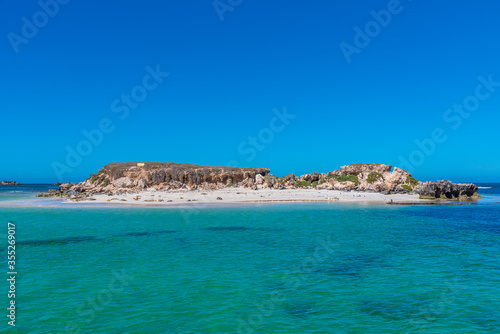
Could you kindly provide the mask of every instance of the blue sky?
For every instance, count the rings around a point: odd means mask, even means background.
[[[443,2],[419,0],[407,1],[315,1],[305,2],[246,0],[195,1],[40,1],[2,0],[0,4],[0,54],[1,92],[0,107],[2,118],[0,179],[34,182],[80,181],[107,163],[121,161],[169,161],[213,165],[261,166],[270,168],[273,174],[325,172],[346,164],[362,162],[378,162],[407,168],[420,180],[450,179],[456,181],[500,181],[500,164],[498,127],[500,123],[500,19],[500,3],[491,0]],[[467,110],[454,109],[454,105],[468,104]],[[353,52],[345,56],[346,45]],[[84,134],[94,134],[90,141]]]

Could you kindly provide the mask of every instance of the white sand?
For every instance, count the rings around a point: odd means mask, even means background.
[[[132,194],[114,195],[113,196],[97,194],[92,196],[95,200],[89,201],[79,201],[79,203],[97,203],[112,204],[164,206],[196,204],[251,203],[268,202],[369,202],[376,202],[383,203],[392,201],[397,202],[421,202],[417,195],[407,195],[403,194],[391,195],[384,195],[379,193],[361,192],[353,192],[330,190],[300,189],[270,190],[266,189],[252,190],[245,188],[227,188],[223,189],[210,191],[199,190],[189,191],[185,190],[169,191],[161,191],[149,190]],[[65,203],[76,203],[71,200],[66,200]]]

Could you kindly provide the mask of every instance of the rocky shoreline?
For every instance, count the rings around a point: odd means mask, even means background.
[[[297,176],[291,174],[281,177],[272,175],[269,168],[250,167],[246,168],[236,167],[215,167],[176,163],[110,163],[81,183],[64,183],[59,186],[59,190],[38,195],[42,197],[56,197],[71,198],[75,200],[84,200],[96,194],[117,195],[135,193],[148,190],[152,191],[203,190],[208,191],[229,188],[244,188],[248,190],[273,189],[307,189],[370,192],[387,195],[394,194],[418,195],[421,199],[472,200],[480,198],[477,193],[478,187],[471,183],[453,183],[449,181],[421,182],[413,178],[411,174],[404,170],[390,165],[365,163],[348,165],[327,173],[314,173]]]

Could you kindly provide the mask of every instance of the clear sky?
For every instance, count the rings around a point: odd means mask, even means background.
[[[427,0],[383,1],[312,1],[256,0],[154,1],[0,0],[1,148],[0,180],[27,182],[81,181],[109,162],[141,161],[184,162],[208,165],[268,166],[273,174],[325,172],[346,164],[362,162],[378,162],[407,168],[420,180],[450,179],[454,181],[500,181],[499,127],[500,119],[500,2],[489,0],[444,2]]]

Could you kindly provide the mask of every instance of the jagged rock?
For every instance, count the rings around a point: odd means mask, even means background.
[[[276,177],[273,177],[271,174],[270,176],[266,178],[264,184],[265,188],[273,188],[273,187],[276,182]]]
[[[411,174],[404,170],[396,167],[395,166],[392,172],[392,173],[387,172],[383,173],[385,181],[392,184],[405,184],[408,177],[411,177]]]
[[[320,174],[316,172],[309,174],[305,174],[301,176],[301,180],[313,183],[311,182],[319,181],[321,174]]]
[[[257,174],[255,178],[255,183],[258,185],[263,185],[265,181],[265,179],[263,175],[259,174]]]
[[[63,184],[59,185],[59,191],[62,192],[66,192],[70,190],[75,184],[73,183],[61,183]]]
[[[315,172],[311,174],[310,175],[310,182],[315,182],[320,180],[321,176],[321,174],[316,172]]]
[[[285,184],[282,182],[278,182],[280,181],[276,182],[273,185],[273,189],[283,189],[285,188]]]
[[[296,183],[297,184],[295,175],[291,174],[289,174],[285,179],[284,184],[285,188],[292,189],[294,189],[296,187]],[[293,178],[286,180],[287,179],[289,175],[293,175]]]
[[[316,189],[333,189],[332,183],[324,181],[326,182],[320,183],[316,186]]]
[[[350,181],[342,182],[341,182],[334,180],[332,183],[331,181],[332,189],[337,190],[352,190],[356,188],[356,184],[355,183]]]
[[[477,192],[478,188],[477,185],[470,183],[453,183],[450,181],[442,180],[435,182],[429,182],[421,183],[416,186],[414,190],[422,198],[426,198],[433,199],[437,198],[446,199],[457,199],[474,198],[478,198]]]
[[[138,166],[137,163],[113,163],[105,166],[95,175],[88,180],[94,183],[101,183],[106,178],[113,183],[114,181],[124,177],[127,177],[136,182],[135,187],[142,189],[144,185],[144,181],[139,184],[140,179],[144,179],[149,187],[162,188],[170,186],[171,189],[180,188],[198,189],[204,184],[215,184],[218,189],[232,183],[238,183],[248,178],[255,179],[256,175],[265,176],[270,170],[265,168],[214,167],[202,166],[189,164],[169,163],[144,163],[144,166]],[[86,182],[85,187],[91,187],[90,182]]]
[[[145,178],[141,178],[137,183],[137,187],[140,189],[146,189],[148,186],[147,182]]]
[[[148,181],[149,181],[153,184],[160,184],[164,182],[165,182],[166,176],[165,170],[161,169],[162,170],[156,170],[152,172],[154,173],[148,174]]]
[[[131,178],[127,177],[122,177],[112,181],[112,183],[113,185],[118,188],[127,188],[132,187],[135,185],[133,180]]]
[[[253,188],[255,185],[254,179],[252,178],[245,178],[240,184],[240,186],[247,188]]]

